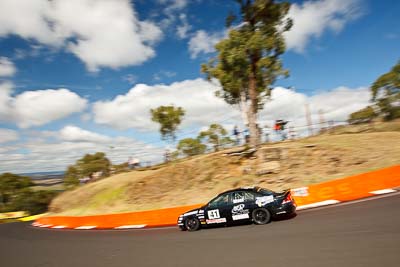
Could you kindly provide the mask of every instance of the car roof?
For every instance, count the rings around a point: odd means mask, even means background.
[[[229,193],[237,191],[245,191],[254,192],[258,192],[263,189],[263,188],[255,186],[253,187],[245,187],[237,188],[225,191],[219,194],[218,195],[218,196],[226,193]]]

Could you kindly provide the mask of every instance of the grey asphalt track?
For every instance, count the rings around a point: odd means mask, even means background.
[[[387,266],[400,267],[400,194],[388,197],[354,204],[300,212],[297,217],[289,220],[278,221],[262,226],[250,225],[202,230],[197,232],[181,232],[174,228],[139,230],[87,231],[83,230],[57,230],[34,228],[26,223],[13,223],[0,225],[0,266],[31,267],[78,267],[161,266],[275,266],[318,267],[327,266],[344,267]]]

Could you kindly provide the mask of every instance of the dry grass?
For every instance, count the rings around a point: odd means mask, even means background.
[[[221,191],[240,186],[258,185],[275,190],[281,190],[338,178],[398,164],[400,163],[400,132],[373,132],[369,133],[330,135],[326,134],[296,141],[282,142],[263,146],[257,158],[245,159],[224,156],[224,152],[217,153],[195,157],[178,163],[171,163],[166,166],[156,170],[136,171],[116,175],[62,194],[53,201],[51,208],[52,213],[68,215],[85,215],[136,211],[200,203],[204,203]],[[272,164],[274,167],[272,171],[261,175],[259,171]]]

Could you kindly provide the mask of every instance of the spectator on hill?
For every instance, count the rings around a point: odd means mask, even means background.
[[[236,145],[239,145],[240,143],[240,132],[237,126],[235,125],[233,130],[233,134],[235,137],[235,141]]]

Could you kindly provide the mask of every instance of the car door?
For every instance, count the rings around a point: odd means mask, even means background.
[[[212,224],[223,224],[227,223],[231,220],[230,215],[231,206],[230,199],[230,193],[226,193],[219,196],[218,196],[209,202],[205,209],[205,213],[206,223],[211,225]]]
[[[254,201],[251,201],[253,200],[247,196],[248,192],[246,191],[233,191],[235,192],[231,192],[231,206],[230,215],[229,217],[232,222],[236,223],[240,223],[248,220],[252,217],[251,216],[252,205]]]

